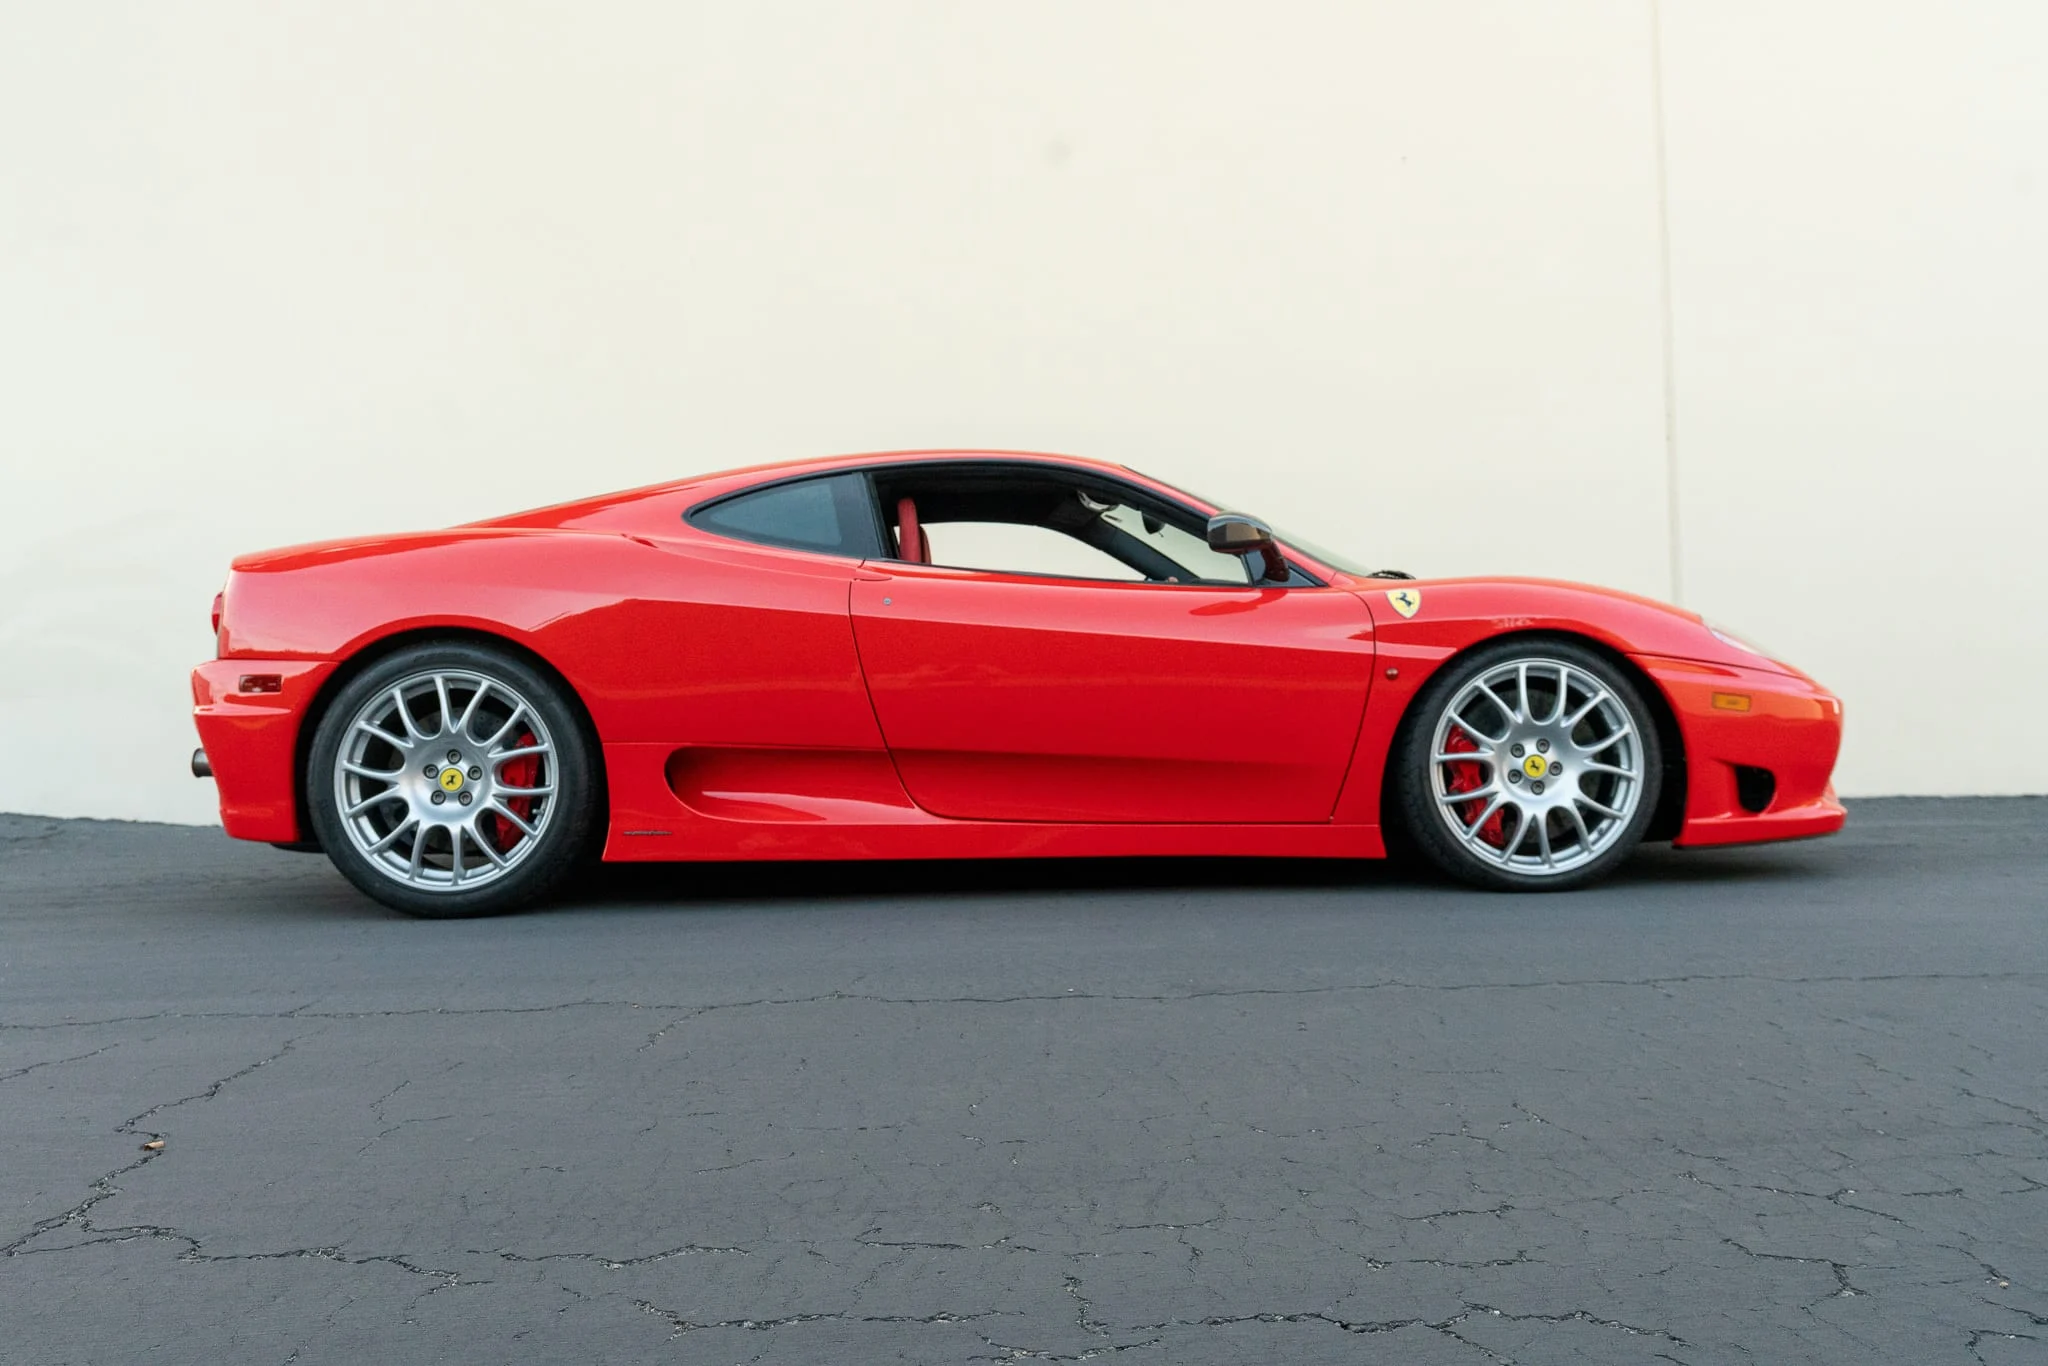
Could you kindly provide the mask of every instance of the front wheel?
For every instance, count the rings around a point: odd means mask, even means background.
[[[1473,885],[1499,890],[1560,890],[1583,885],[1610,873],[1637,845],[1656,808],[1663,762],[1655,720],[1639,692],[1622,671],[1594,651],[1566,641],[1525,639],[1482,648],[1440,672],[1424,691],[1392,758],[1399,810],[1412,841],[1442,870]]]
[[[560,686],[511,654],[469,644],[422,644],[396,652],[351,681],[330,704],[314,736],[308,771],[308,803],[314,831],[339,871],[368,895],[408,914],[437,918],[489,914],[531,903],[550,893],[574,869],[593,835],[595,772],[579,714]]]

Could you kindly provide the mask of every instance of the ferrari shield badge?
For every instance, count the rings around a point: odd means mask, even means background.
[[[1412,618],[1421,607],[1421,593],[1419,589],[1404,588],[1386,591],[1386,597],[1395,610],[1404,618]]]

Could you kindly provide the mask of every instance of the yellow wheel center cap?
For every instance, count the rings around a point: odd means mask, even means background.
[[[458,768],[450,767],[443,770],[439,778],[439,785],[442,789],[451,794],[460,790],[464,785],[464,778],[462,773]]]
[[[1526,776],[1532,779],[1537,779],[1543,777],[1547,771],[1548,767],[1547,761],[1539,754],[1531,754],[1523,761],[1522,768]]]

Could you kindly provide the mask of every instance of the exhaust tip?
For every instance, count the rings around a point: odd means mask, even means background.
[[[198,748],[193,751],[190,762],[191,772],[195,778],[209,778],[213,776],[213,771],[208,756],[203,748]]]

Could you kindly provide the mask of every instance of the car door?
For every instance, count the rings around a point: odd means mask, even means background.
[[[1357,596],[1336,588],[1147,583],[1058,578],[872,559],[851,586],[851,612],[859,657],[886,743],[912,800],[935,815],[965,819],[1047,822],[1321,822],[1330,819],[1355,743],[1375,657],[1370,616]]]

